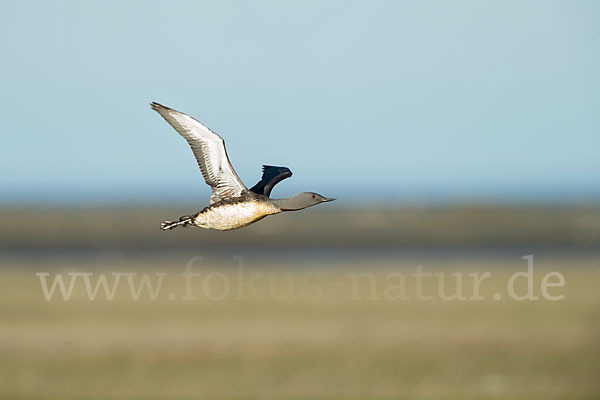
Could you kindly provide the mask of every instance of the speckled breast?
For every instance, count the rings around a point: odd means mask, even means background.
[[[281,212],[281,210],[272,204],[254,201],[243,202],[231,204],[226,204],[207,208],[194,217],[194,225],[207,229],[226,230],[237,229],[248,225],[261,219],[267,216]]]

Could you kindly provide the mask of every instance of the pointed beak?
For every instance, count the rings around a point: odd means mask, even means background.
[[[326,198],[321,202],[330,202],[336,200],[336,198]]]

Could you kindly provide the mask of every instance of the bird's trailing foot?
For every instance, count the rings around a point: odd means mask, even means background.
[[[179,221],[165,221],[161,223],[161,229],[167,231],[165,230],[170,230],[175,228],[179,226],[183,226],[184,227],[193,224],[193,217],[191,216],[184,216],[180,217]]]

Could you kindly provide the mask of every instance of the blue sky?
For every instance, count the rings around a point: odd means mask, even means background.
[[[600,2],[562,1],[263,2],[3,1],[0,5],[2,144],[0,151],[4,203],[154,201],[207,201],[208,194],[187,144],[147,106],[154,100],[192,115],[223,136],[234,168],[249,187],[258,179],[262,163],[289,166],[295,175],[274,190],[275,197],[307,190],[350,200],[365,199],[400,201],[443,199],[507,201],[518,199],[600,199]]]

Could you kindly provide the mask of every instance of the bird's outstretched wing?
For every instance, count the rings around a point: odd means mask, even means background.
[[[223,139],[198,121],[185,114],[154,102],[150,104],[152,109],[158,112],[189,144],[194,154],[205,181],[212,188],[211,205],[224,199],[240,196],[246,188],[234,170],[228,158]]]
[[[272,190],[275,185],[283,180],[292,176],[292,173],[290,169],[286,167],[271,166],[267,165],[263,165],[263,173],[260,181],[254,186],[249,190],[255,193],[263,195],[269,197]]]

